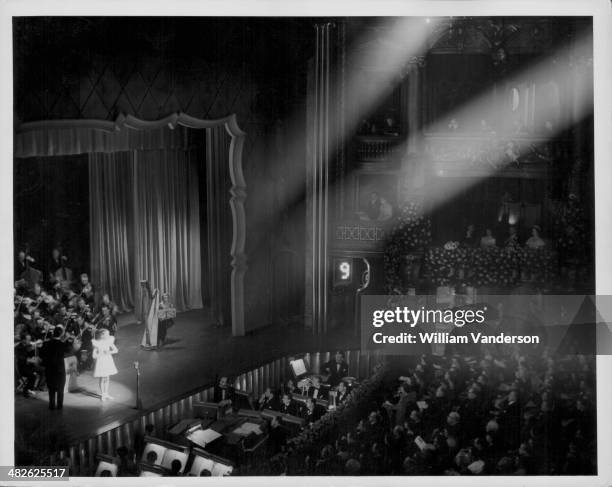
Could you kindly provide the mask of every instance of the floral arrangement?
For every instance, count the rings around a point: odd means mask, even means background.
[[[434,247],[428,250],[425,257],[425,272],[430,278],[431,282],[437,286],[447,286],[453,284],[463,276],[465,275],[464,269],[468,264],[468,249],[447,243],[444,247]]]
[[[588,241],[585,213],[581,206],[574,197],[569,199],[567,203],[559,203],[556,209],[554,224],[555,239],[557,248],[561,253],[565,260],[582,261],[585,257],[585,246]]]
[[[555,275],[555,254],[548,249],[533,249],[518,247],[462,248],[464,247],[444,246],[429,249],[425,257],[425,265],[426,273],[434,285],[439,286],[459,285],[508,287],[516,285],[521,278],[532,280],[541,283],[551,282]]]
[[[424,215],[421,203],[416,202],[409,202],[400,208],[395,224],[390,231],[390,238],[385,248],[384,261],[385,275],[387,287],[390,292],[395,289],[402,289],[404,284],[401,272],[404,256],[423,248],[430,244],[431,240],[431,224],[429,218]]]
[[[459,246],[459,242],[455,241],[449,241],[444,245],[444,249],[447,250],[456,250]]]

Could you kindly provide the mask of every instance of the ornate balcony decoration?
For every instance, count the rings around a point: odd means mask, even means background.
[[[545,138],[524,137],[520,136],[504,137],[492,133],[488,135],[479,135],[431,134],[425,136],[425,153],[434,164],[436,174],[440,176],[450,175],[458,171],[477,171],[498,172],[502,175],[511,173],[515,176],[528,175],[536,177],[545,175],[547,168],[553,161],[556,149],[553,141]]]
[[[361,223],[350,223],[346,222],[341,224],[336,225],[335,232],[335,240],[340,241],[367,242],[381,242],[385,240],[386,236],[386,228],[375,223],[359,222]]]
[[[402,138],[398,136],[358,136],[356,139],[356,158],[357,162],[393,162],[398,160],[401,156]]]

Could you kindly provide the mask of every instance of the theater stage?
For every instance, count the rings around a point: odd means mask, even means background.
[[[300,352],[355,348],[359,346],[358,338],[353,336],[352,330],[337,330],[323,339],[298,326],[269,326],[244,337],[232,337],[229,327],[215,327],[207,309],[180,313],[168,333],[167,345],[158,351],[144,351],[140,347],[143,329],[141,324],[133,323],[120,327],[117,337],[118,354],[114,358],[119,373],[111,377],[110,392],[114,400],[101,403],[98,393],[97,379],[93,378],[91,371],[84,372],[78,378],[79,391],[65,394],[64,407],[62,411],[49,411],[47,392],[39,392],[36,398],[25,398],[19,394],[15,399],[15,427],[16,451],[25,445],[35,448],[33,460],[43,451],[54,452],[81,439],[91,437],[112,423],[118,423],[137,417],[138,411],[134,409],[136,402],[136,374],[133,363],[139,361],[141,373],[141,394],[144,410],[150,409],[184,393],[207,386],[213,382],[216,374],[233,376],[284,355]]]

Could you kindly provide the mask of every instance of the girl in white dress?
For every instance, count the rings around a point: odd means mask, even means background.
[[[114,338],[107,329],[102,329],[98,331],[96,339],[92,340],[93,350],[93,356],[95,363],[93,376],[99,379],[99,384],[102,401],[113,399],[108,393],[110,380],[109,376],[117,373],[112,355],[118,353],[118,350],[114,343]]]

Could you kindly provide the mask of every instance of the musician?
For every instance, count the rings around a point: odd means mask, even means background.
[[[61,282],[57,281],[57,282],[53,283],[52,289],[50,293],[52,297],[58,304],[61,303],[64,296],[64,292],[61,285]]]
[[[301,417],[306,420],[306,424],[310,425],[310,424],[314,423],[319,420],[324,413],[319,405],[310,397],[306,400],[305,407],[302,411]]]
[[[280,407],[280,403],[274,391],[269,387],[265,391],[261,396],[258,402],[258,409],[260,410],[269,409],[273,410],[278,411]]]
[[[53,332],[53,339],[44,343],[41,352],[42,362],[45,368],[45,373],[49,395],[49,409],[62,409],[63,405],[64,388],[66,379],[66,372],[64,360],[66,345],[61,339],[63,332],[62,327],[56,327]]]
[[[29,296],[33,301],[36,304],[40,304],[42,301],[43,296],[42,295],[42,288],[40,284],[39,283],[35,283],[32,287],[30,291]]]
[[[80,281],[77,287],[79,288],[77,290],[80,297],[84,299],[87,304],[91,306],[94,304],[94,290],[93,285],[89,281],[89,276],[85,273],[80,274]]]
[[[62,298],[62,302],[69,308],[75,309],[77,307],[78,297],[76,293],[72,289],[68,289],[64,294]]]
[[[58,303],[55,301],[51,295],[44,291],[41,291],[41,298],[42,300],[37,308],[41,311],[41,314],[45,315],[49,315],[53,314]]]
[[[55,325],[66,325],[68,320],[71,317],[69,317],[66,304],[62,303],[61,303],[58,308],[58,309],[57,313],[53,316],[53,320]]]
[[[300,392],[299,388],[296,385],[294,380],[293,379],[289,379],[284,386],[283,391],[284,392],[286,392],[290,394],[299,394]]]
[[[218,383],[215,387],[213,394],[213,401],[218,403],[222,405],[231,404],[233,400],[234,396],[234,389],[230,386],[228,378],[225,376],[221,376]]]
[[[312,376],[312,386],[308,388],[307,395],[314,399],[322,399],[327,400],[328,396],[327,390],[322,386],[321,381],[321,376]]]
[[[141,281],[141,285],[146,292],[145,296],[149,301],[148,306],[146,306],[145,299],[142,300],[142,319],[145,325],[141,346],[146,350],[153,350],[157,349],[158,341],[158,314],[160,299],[160,293],[158,289],[152,289],[148,281],[146,280]]]
[[[32,315],[32,319],[31,323],[29,327],[29,332],[34,340],[43,339],[47,331],[47,327],[51,325],[40,315],[39,310],[34,310]]]
[[[81,331],[80,327],[77,321],[78,317],[77,313],[73,313],[70,318],[66,325],[64,332],[63,340],[66,345],[66,351],[65,356],[75,355],[78,351],[76,347],[80,348],[80,339],[77,338],[80,336]]]
[[[24,250],[20,250],[17,255],[14,265],[14,281],[20,280],[23,273],[28,267],[29,263],[26,257],[26,253]]]
[[[47,265],[47,270],[49,277],[49,282],[54,283],[58,281],[57,275],[57,271],[63,268],[66,264],[67,260],[66,256],[62,256],[60,249],[56,247],[52,249],[51,254],[51,258]],[[65,280],[67,276],[63,276]]]
[[[109,294],[103,294],[98,312],[101,313],[101,307],[105,305],[109,307],[110,310],[112,315],[116,317],[119,313],[119,310],[117,306],[110,298]]]
[[[35,345],[32,341],[31,336],[27,333],[22,333],[20,337],[20,341],[15,347],[15,362],[18,375],[27,381],[23,390],[23,395],[26,397],[33,397],[37,395],[34,391],[37,379],[36,368]]]
[[[90,306],[83,297],[79,297],[77,300],[75,312],[79,315],[83,316],[90,319],[92,318],[92,315]]]
[[[345,383],[346,382],[340,381],[337,387],[336,394],[336,404],[339,405],[343,403],[347,400],[350,393]]]
[[[101,314],[95,324],[98,329],[107,329],[111,336],[115,336],[117,329],[117,323],[116,318],[112,315],[108,306],[102,304],[101,310]]]
[[[164,319],[159,319],[158,324],[158,347],[163,347],[166,337],[168,328],[172,327],[174,324],[174,318],[168,317]],[[159,305],[159,310],[169,310],[175,307],[169,302],[169,293],[163,293],[161,301]]]
[[[15,323],[24,325],[29,329],[32,325],[32,318],[35,307],[32,303],[31,298],[23,298],[20,303],[18,310],[14,317]]]
[[[78,315],[76,318],[76,323],[79,328],[80,347],[79,354],[79,366],[80,370],[86,369],[90,370],[93,364],[93,359],[91,354],[92,350],[92,340],[94,336],[93,333],[94,327],[86,321],[84,316]]]
[[[290,414],[288,415],[298,416],[300,412],[300,408],[298,403],[292,399],[292,395],[288,393],[284,393],[282,397],[280,406],[279,411],[284,414]]]
[[[80,333],[80,328],[78,324],[77,319],[79,318],[79,314],[75,312],[73,312],[73,313],[69,315],[69,318],[66,324],[65,329],[65,333],[75,335],[73,336],[78,336]]]
[[[344,355],[341,351],[337,351],[333,361],[331,360],[323,365],[323,372],[327,377],[327,382],[332,386],[336,386],[340,382],[342,378],[349,375],[348,365],[345,361]]]

